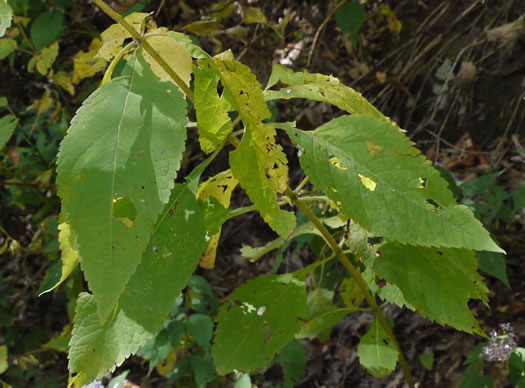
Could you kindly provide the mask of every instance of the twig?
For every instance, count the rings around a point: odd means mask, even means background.
[[[324,225],[308,206],[306,206],[292,190],[287,188],[285,193],[290,199],[308,218],[317,228],[321,233],[323,237],[337,256],[340,262],[353,278],[360,289],[371,308],[374,312],[377,320],[393,343],[399,355],[399,361],[409,387],[414,388],[413,379],[401,348],[386,319],[376,301],[374,297],[370,292],[360,273],[352,264],[335,240],[332,235]]]
[[[311,64],[314,52],[315,52],[318,41],[321,33],[332,18],[335,13],[336,12],[344,5],[349,1],[347,0],[343,0],[335,7],[332,10],[327,16],[320,26],[316,32],[308,57],[306,65],[306,68],[309,68]]]

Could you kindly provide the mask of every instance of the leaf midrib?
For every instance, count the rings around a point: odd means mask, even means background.
[[[110,259],[112,263],[114,254],[113,253],[114,249],[113,244],[113,202],[115,194],[116,175],[117,165],[118,149],[123,120],[124,120],[126,110],[129,98],[132,93],[131,91],[136,74],[136,70],[137,60],[135,60],[133,67],[133,71],[130,80],[129,85],[122,109],[119,122],[117,128],[117,132],[115,142],[115,146],[113,159],[112,178],[111,197],[110,202],[109,229]]]

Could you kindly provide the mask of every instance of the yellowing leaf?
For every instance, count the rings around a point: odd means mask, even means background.
[[[195,80],[195,105],[199,135],[199,140],[202,150],[207,153],[213,152],[217,148],[233,129],[231,120],[228,113],[231,107],[224,94],[219,97],[217,90],[219,78],[219,74],[210,66],[210,62],[206,60],[199,60],[199,66],[194,68]]]
[[[15,51],[18,46],[17,41],[13,39],[9,38],[2,38],[4,39],[0,39],[0,60],[4,59],[5,58],[13,52]]]
[[[1,374],[7,370],[8,366],[8,350],[6,345],[1,345],[0,348],[0,374]]]
[[[216,257],[216,253],[220,237],[220,229],[219,232],[212,237],[206,250],[201,257],[199,264],[201,268],[208,269],[213,269],[215,263]]]
[[[197,192],[197,198],[201,201],[206,201],[210,195],[215,198],[223,207],[228,208],[230,205],[231,194],[238,183],[238,180],[233,176],[231,171],[227,170],[220,173],[209,179],[201,184]]]
[[[37,114],[40,115],[48,111],[52,108],[54,104],[54,100],[49,89],[46,88],[46,89],[39,101],[38,100]]]
[[[165,360],[159,363],[156,367],[158,373],[163,376],[167,376],[174,368],[176,364],[177,360],[177,351],[175,348],[173,351],[169,353]]]
[[[67,74],[67,73],[63,71],[59,71],[51,77],[54,82],[59,86],[68,91],[70,95],[74,95],[75,93],[75,89],[71,79],[70,78]]]
[[[216,20],[220,22],[231,14],[235,9],[235,4],[229,0],[218,0],[213,3],[211,7],[212,11],[210,15]]]
[[[385,16],[385,17],[387,21],[388,29],[397,36],[398,36],[398,38],[402,28],[402,23],[395,14],[390,8],[386,6],[382,6],[380,10],[380,14]]]
[[[110,62],[118,53],[121,49],[125,39],[132,37],[127,30],[119,24],[117,23],[111,26],[102,33],[101,36],[103,44],[99,50],[97,56]],[[141,27],[146,17],[150,15],[149,13],[133,13],[124,18],[137,32],[141,33]]]
[[[361,114],[374,117],[387,122],[399,130],[399,127],[372,105],[357,91],[342,84],[336,77],[319,74],[312,74],[305,71],[301,72],[295,72],[291,69],[281,65],[277,64],[273,68],[265,93],[265,100],[282,99],[303,98],[330,103],[347,112],[353,114]],[[289,85],[277,91],[267,90],[279,82]]]
[[[29,61],[28,68],[29,72],[33,72],[35,65],[39,73],[43,75],[47,75],[51,67],[55,61],[58,55],[59,49],[59,45],[58,41],[56,41],[49,46],[44,48],[36,55]]]
[[[231,195],[238,183],[237,179],[233,177],[231,171],[227,170],[218,174],[201,184],[197,192],[197,198],[201,201],[207,201],[210,196],[216,199],[224,208],[228,208],[230,205]],[[221,227],[219,230],[211,239],[207,249],[202,256],[200,262],[200,267],[207,269],[213,269],[215,261],[217,248],[221,231]]]
[[[147,42],[153,47],[184,82],[188,87],[191,79],[192,67],[192,59],[185,48],[181,44],[177,43],[174,39],[168,36],[152,36],[147,38]],[[145,51],[144,53],[144,57],[149,64],[153,73],[162,79],[172,81],[172,79],[166,72],[149,53]]]
[[[338,168],[343,170],[347,170],[347,168],[343,166],[342,165],[339,159],[340,158],[335,157],[331,157],[333,158],[330,158],[330,163],[337,167]]]
[[[94,38],[90,44],[88,52],[80,51],[77,53],[74,59],[74,64],[73,77],[72,82],[75,84],[84,79],[90,77],[103,70],[106,66],[106,62],[103,58],[95,57],[102,46],[102,42],[99,38]]]
[[[244,22],[248,24],[255,23],[267,24],[267,19],[263,12],[258,8],[254,7],[247,7],[243,6],[241,8],[243,19]]]
[[[364,299],[364,295],[353,278],[346,278],[342,281],[339,292],[342,298],[347,307],[353,307],[358,308],[361,303]]]
[[[59,234],[59,239],[60,248],[62,252],[61,258],[62,264],[62,272],[61,276],[59,280],[54,286],[49,289],[42,292],[39,296],[51,291],[60,285],[71,273],[77,265],[79,260],[78,253],[75,248],[75,238],[71,231],[70,227],[67,223],[63,222],[58,226]]]
[[[269,118],[271,114],[266,104],[260,85],[248,67],[234,60],[231,51],[215,56],[214,60],[221,74],[221,82],[228,91],[231,105],[238,111],[246,127],[246,131],[239,147],[230,154],[230,164],[233,173],[256,206],[265,221],[278,233],[286,239],[295,227],[295,216],[291,213],[280,209],[277,200],[277,194],[284,192],[288,183],[288,172],[287,159],[280,145],[275,142],[275,130],[274,125],[263,123],[263,120]]]
[[[220,27],[220,23],[214,19],[209,21],[199,21],[191,23],[185,26],[184,29],[189,32],[199,36],[211,36],[217,33]]]
[[[369,154],[373,157],[377,157],[377,156],[381,155],[383,148],[380,146],[371,141],[367,141],[366,143]]]
[[[359,177],[362,183],[368,190],[373,191],[375,190],[376,186],[376,182],[375,182],[371,179],[360,174],[358,174]]]

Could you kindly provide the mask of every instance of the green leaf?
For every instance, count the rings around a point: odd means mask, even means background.
[[[218,324],[212,353],[218,373],[223,375],[235,370],[247,372],[267,366],[278,352],[292,339],[300,327],[300,319],[306,315],[306,292],[304,282],[291,275],[259,277],[236,289],[221,308],[217,320]]]
[[[215,379],[216,375],[215,369],[211,360],[196,355],[191,357],[191,364],[195,381],[197,388],[205,388],[209,386],[208,384]]]
[[[469,299],[480,299],[486,304],[488,291],[477,271],[477,262],[473,251],[461,249],[440,249],[400,245],[395,243],[387,243],[382,248],[384,254],[375,261],[375,271],[381,278],[398,286],[406,300],[416,308],[420,314],[443,325],[449,325],[469,333],[483,333],[468,307]]]
[[[185,146],[186,132],[186,103],[181,93],[173,84],[161,81],[153,75],[143,60],[133,60],[133,74],[113,80],[96,91],[85,101],[75,117],[61,145],[58,157],[57,180],[64,213],[67,221],[77,239],[76,247],[78,251],[82,268],[97,304],[100,319],[105,320],[114,309],[120,295],[140,261],[159,214],[168,200]],[[121,202],[134,217],[115,214],[115,206]]]
[[[213,331],[214,325],[212,319],[208,315],[200,314],[192,314],[184,324],[186,331],[194,337],[196,342],[200,345],[206,350],[210,347],[210,343],[213,335]]]
[[[371,374],[376,377],[382,378],[389,374],[395,369],[398,357],[398,353],[394,344],[388,336],[381,325],[376,320],[369,329],[367,333],[362,338],[358,347],[358,355],[362,366]]]
[[[0,39],[0,60],[2,60],[15,51],[18,46],[17,41],[13,39],[9,38],[2,38],[4,39]],[[1,5],[1,0],[0,3]]]
[[[481,251],[482,252],[477,252],[477,257],[479,265],[479,269],[483,272],[496,278],[500,280],[510,289],[510,284],[507,275],[507,265],[505,256],[501,253]]]
[[[359,93],[341,83],[336,77],[319,74],[312,74],[305,71],[295,73],[290,69],[277,63],[273,68],[268,84],[267,89],[275,85],[278,81],[290,86],[277,91],[265,90],[265,100],[301,98],[330,103],[351,114],[361,114],[374,117],[384,121],[397,128],[397,125],[384,115],[371,104]]]
[[[5,0],[0,0],[0,38],[4,35],[6,30],[11,26],[12,19],[13,17],[13,13],[10,7]]]
[[[516,212],[520,210],[521,209],[525,208],[525,181],[522,181],[512,194],[513,202],[513,211]]]
[[[519,346],[511,356],[509,360],[509,373],[510,379],[514,386],[518,388],[523,388],[525,385],[525,348]]]
[[[483,375],[483,368],[482,363],[477,369],[474,365],[467,368],[463,377],[460,383],[459,388],[493,388],[493,384],[491,378],[488,376]]]
[[[234,388],[252,388],[251,379],[250,380],[250,375],[246,373],[242,373],[244,374],[241,374],[235,383]]]
[[[359,29],[365,20],[366,18],[366,14],[364,10],[361,6],[358,1],[353,1],[345,4],[336,12],[334,16],[337,23],[343,32],[348,34],[348,38],[352,44],[355,50],[357,47],[357,42]]]
[[[421,354],[419,355],[419,359],[421,363],[424,367],[426,369],[429,371],[432,371],[433,366],[434,362],[434,353],[430,352],[432,353]]]
[[[466,248],[502,252],[479,222],[465,206],[457,205],[441,176],[402,133],[384,121],[360,115],[351,115],[337,118],[311,132],[300,131],[289,126],[282,126],[301,151],[300,164],[315,186],[326,193],[328,197],[341,206],[344,213],[372,233],[402,243],[426,246]]]
[[[136,354],[144,358],[149,361],[149,373],[160,363],[165,360],[174,348],[174,344],[170,340],[170,334],[166,328],[162,328],[160,331],[155,334],[155,336],[148,340],[148,341]],[[183,330],[183,326],[181,325],[181,326]]]
[[[377,277],[373,267],[376,256],[380,254],[377,251],[377,247],[368,243],[369,238],[374,238],[374,235],[370,234],[366,230],[356,223],[352,223],[350,227],[348,243],[356,256],[365,264],[366,268],[362,275],[363,279],[367,282],[370,291],[378,296],[382,299],[402,307],[406,307],[414,311],[414,307],[408,303],[399,289],[395,284],[387,283],[383,287],[379,287],[377,283]],[[343,298],[346,296],[342,294]]]
[[[190,279],[207,244],[204,220],[192,186],[193,181],[185,185],[176,185],[170,203],[165,209],[142,259],[122,295],[117,309],[112,319],[101,325],[97,316],[97,307],[93,296],[85,293],[81,294],[78,301],[72,339],[70,344],[69,363],[70,373],[77,373],[75,387],[79,387],[105,375],[142,346],[155,334],[158,328],[168,316],[177,297]]]
[[[271,114],[265,102],[260,85],[248,67],[234,60],[231,52],[227,53],[213,59],[220,72],[222,84],[227,90],[231,105],[237,110],[246,127],[246,131],[239,147],[234,151],[230,153],[230,166],[234,175],[256,206],[260,214],[272,229],[285,238],[291,233],[295,226],[295,217],[293,213],[281,210],[277,202],[277,194],[285,192],[288,182],[288,173],[287,160],[281,146],[275,142],[276,131],[272,125],[263,123],[264,119],[270,118]]]
[[[199,135],[199,140],[202,150],[207,153],[213,152],[224,140],[233,129],[231,120],[228,113],[231,107],[227,100],[223,96],[219,97],[217,89],[219,78],[219,74],[212,69],[208,60],[200,60],[198,68],[194,66],[195,82],[195,105]]]
[[[30,36],[35,48],[37,52],[59,38],[62,32],[64,17],[60,11],[56,10],[51,12],[44,12],[37,16],[37,17],[33,22],[30,29]]]
[[[0,150],[4,148],[4,147],[11,137],[15,129],[16,129],[17,121],[16,117],[10,114],[0,117]]]
[[[293,340],[282,349],[277,360],[282,367],[284,374],[284,381],[283,388],[293,388],[295,382],[296,384],[303,374],[306,366],[306,358],[303,346],[299,341]]]
[[[260,9],[255,7],[241,6],[241,12],[244,23],[248,24],[257,23],[263,24],[267,24],[268,20],[264,14]]]

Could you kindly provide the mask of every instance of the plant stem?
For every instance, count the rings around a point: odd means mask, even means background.
[[[186,95],[191,102],[194,103],[194,96],[192,92],[185,83],[169,65],[149,43],[118,13],[101,0],[93,0],[102,10],[104,12],[127,30],[136,42],[143,47],[162,68],[162,69],[166,71],[177,85]]]
[[[287,188],[285,193],[298,208],[309,218],[312,223],[316,226],[337,256],[339,260],[355,281],[363,293],[365,298],[374,312],[378,321],[392,341],[399,355],[399,361],[409,387],[414,388],[413,379],[410,372],[405,358],[400,346],[387,321],[376,301],[374,296],[370,292],[365,282],[360,273],[352,264],[326,227],[313,212],[291,189]]]
[[[290,199],[310,220],[319,230],[338,258],[341,263],[354,279],[363,293],[371,308],[374,312],[378,321],[392,341],[399,355],[399,361],[408,384],[410,388],[414,388],[413,380],[403,353],[401,348],[386,319],[376,301],[374,297],[369,290],[359,271],[354,267],[346,256],[342,249],[337,243],[331,234],[318,217],[313,213],[309,207],[304,204],[304,199],[300,199],[296,193],[289,188],[284,192]],[[249,207],[243,209],[234,215],[231,215],[228,219],[233,217],[256,209],[254,204],[253,209]],[[238,139],[232,136],[230,136],[226,139],[236,147],[238,147],[240,143]]]
[[[317,30],[315,35],[313,41],[308,57],[307,61],[306,68],[309,68],[312,62],[313,56],[315,52],[321,33],[337,11],[349,1],[347,0],[341,0],[332,10],[327,16],[320,26]]]
[[[300,184],[294,190],[295,193],[299,194],[300,192],[309,181],[309,177],[307,175]]]

